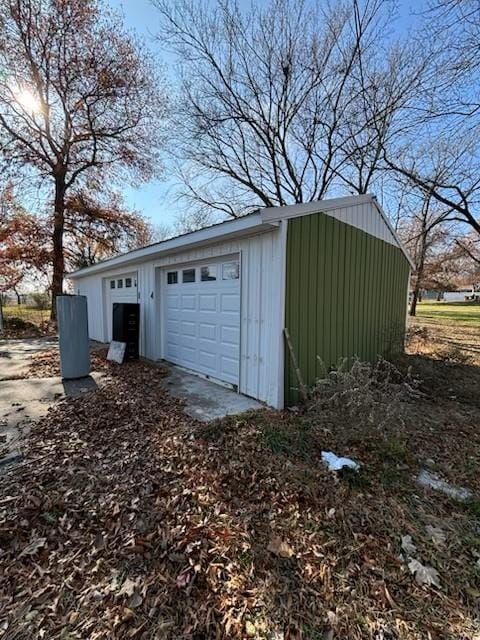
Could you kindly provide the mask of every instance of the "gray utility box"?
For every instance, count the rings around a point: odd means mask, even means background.
[[[86,296],[72,295],[66,295],[56,297],[57,321],[58,325],[60,356],[62,379],[74,379],[88,376],[90,372],[90,359],[88,329],[87,300]]]

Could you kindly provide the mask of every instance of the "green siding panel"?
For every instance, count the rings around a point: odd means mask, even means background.
[[[400,249],[330,216],[318,213],[289,220],[287,243],[286,322],[305,382],[310,386],[322,375],[319,356],[327,368],[335,367],[342,357],[358,357],[363,360],[372,361],[379,355],[387,356],[395,349],[402,348],[406,314],[406,305],[409,270],[409,263]],[[287,348],[285,363],[285,403],[290,406],[299,400],[298,384]]]

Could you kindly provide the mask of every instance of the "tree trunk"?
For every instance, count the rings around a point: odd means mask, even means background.
[[[62,175],[55,178],[54,224],[53,234],[52,238],[53,242],[53,272],[52,283],[51,320],[56,319],[56,297],[63,294],[64,265],[64,260],[63,241],[65,217],[65,176]]]
[[[413,317],[416,316],[416,311],[417,303],[419,295],[419,288],[417,284],[414,289],[412,298],[410,306],[409,315]]]
[[[0,333],[3,332],[4,326],[3,304],[3,302],[2,296],[0,293]]]
[[[426,220],[425,217],[422,221],[422,230],[420,238],[421,242],[419,249],[419,261],[416,274],[415,285],[409,312],[410,317],[416,316],[417,301],[418,302],[422,300],[421,289],[423,282],[423,278],[425,267],[425,262],[427,247],[427,235]]]

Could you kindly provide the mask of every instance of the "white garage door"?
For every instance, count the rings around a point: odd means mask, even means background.
[[[235,256],[218,260],[165,269],[163,277],[164,301],[164,356],[166,360],[237,386],[239,381],[240,325],[240,300],[239,257]]]
[[[107,328],[107,341],[111,341],[112,337],[112,317],[113,303],[135,303],[138,301],[137,294],[137,277],[136,272],[132,272],[119,275],[106,279],[106,306]]]

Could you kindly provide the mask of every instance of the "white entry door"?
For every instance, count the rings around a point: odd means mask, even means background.
[[[235,256],[226,258],[164,269],[163,280],[164,358],[174,363],[217,379],[238,386],[239,380],[240,334],[240,279],[239,256]]]
[[[138,301],[137,290],[137,276],[136,272],[132,272],[110,277],[106,279],[106,312],[107,340],[109,343],[112,339],[112,312],[114,303],[135,303]]]

